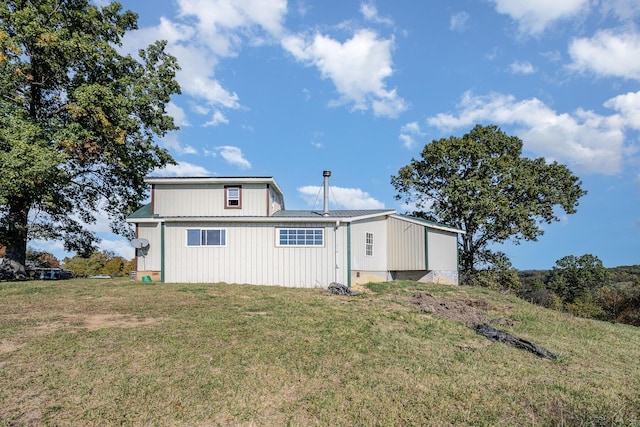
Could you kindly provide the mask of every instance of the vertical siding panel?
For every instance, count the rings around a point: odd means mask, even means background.
[[[389,218],[388,245],[388,269],[392,271],[415,270],[425,270],[425,253],[424,226],[393,218]]]

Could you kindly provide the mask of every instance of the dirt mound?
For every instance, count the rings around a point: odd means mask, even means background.
[[[437,316],[445,319],[462,323],[469,327],[473,327],[478,324],[487,322],[487,312],[490,308],[489,304],[483,301],[466,299],[461,298],[455,299],[444,299],[436,297],[428,293],[421,293],[413,296],[410,302],[416,306],[422,311],[433,314]]]

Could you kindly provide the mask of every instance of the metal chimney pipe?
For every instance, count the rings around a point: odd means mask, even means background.
[[[331,175],[331,171],[325,170],[324,172],[323,170],[324,184],[324,207],[323,216],[328,216],[329,214],[329,178]]]

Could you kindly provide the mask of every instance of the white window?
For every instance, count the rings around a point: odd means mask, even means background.
[[[186,235],[187,241],[187,246],[226,246],[226,229],[187,229]]]
[[[324,229],[300,228],[290,228],[288,229],[278,229],[278,237],[277,246],[324,246]]]
[[[367,232],[365,238],[365,255],[368,256],[373,256],[373,246],[374,242],[373,237],[373,233],[371,233]]]
[[[242,206],[241,200],[242,188],[239,186],[225,186],[225,208],[232,209],[240,209]]]

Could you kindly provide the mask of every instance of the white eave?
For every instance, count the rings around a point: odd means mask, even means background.
[[[416,218],[395,214],[390,216],[393,218],[419,225],[429,228],[449,232],[461,234],[466,234],[465,231],[454,227],[450,227],[445,225],[434,223],[430,221],[421,220],[420,218]]]
[[[379,212],[356,216],[346,216],[342,217],[336,216],[320,216],[315,217],[301,216],[280,216],[258,217],[234,216],[200,217],[196,216],[170,217],[165,217],[157,216],[145,218],[131,218],[126,221],[130,223],[193,223],[205,223],[209,222],[222,223],[302,223],[325,224],[333,224],[337,222],[346,223],[370,219],[383,216],[395,216],[395,211],[393,210]]]

